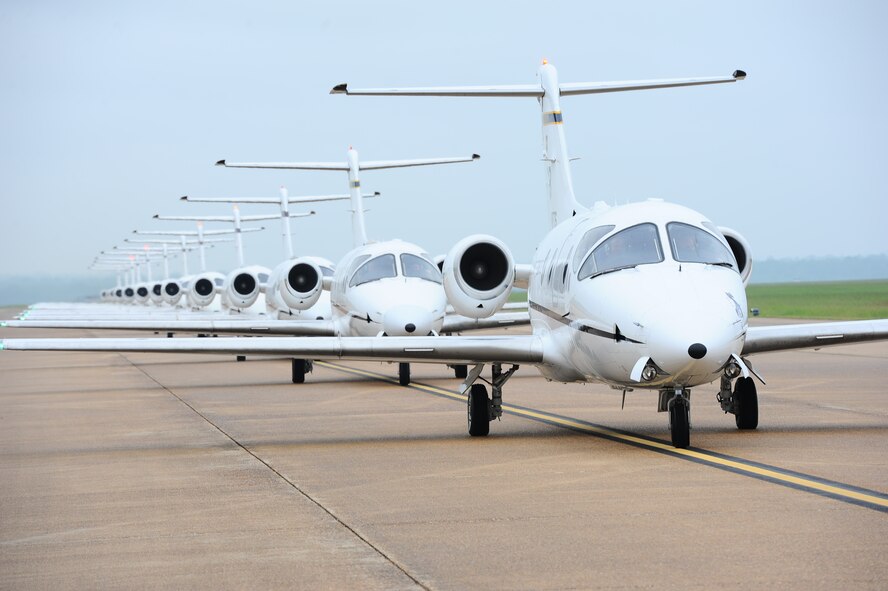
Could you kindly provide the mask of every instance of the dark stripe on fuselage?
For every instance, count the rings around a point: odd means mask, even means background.
[[[610,339],[618,342],[625,341],[636,344],[645,344],[639,341],[629,338],[620,333],[618,327],[614,333],[612,333],[603,330],[597,329],[569,318],[569,313],[563,316],[558,314],[551,310],[532,301],[528,300],[529,307],[573,329],[592,335]]]

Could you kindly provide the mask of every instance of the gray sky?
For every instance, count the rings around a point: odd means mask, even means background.
[[[0,223],[1,273],[82,273],[97,251],[115,246],[134,228],[193,226],[150,220],[152,214],[227,213],[227,206],[179,203],[178,196],[274,196],[283,183],[293,195],[347,192],[345,174],[328,172],[228,170],[212,166],[216,160],[344,160],[350,143],[368,160],[482,154],[475,164],[363,173],[364,189],[382,191],[383,198],[368,202],[368,234],[375,239],[403,238],[438,255],[467,233],[486,232],[501,237],[524,262],[547,229],[538,104],[532,99],[378,98],[328,96],[331,86],[347,81],[352,87],[531,83],[544,56],[557,67],[562,82],[724,75],[742,67],[749,79],[734,85],[565,98],[562,104],[578,199],[616,203],[658,197],[686,205],[746,235],[757,258],[888,253],[888,115],[884,60],[888,53],[888,4],[880,2],[576,2],[214,2],[6,2],[0,5]],[[317,204],[315,218],[293,221],[296,251],[338,260],[351,246],[347,204]],[[247,261],[273,266],[283,258],[277,221],[265,233],[245,235]],[[227,270],[234,266],[233,246],[221,245],[209,254],[210,268]],[[244,213],[275,211],[244,207]]]

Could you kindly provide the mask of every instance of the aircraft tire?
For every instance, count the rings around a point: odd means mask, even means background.
[[[463,379],[467,378],[468,372],[467,365],[463,364],[453,365],[454,374],[456,378]]]
[[[689,415],[687,403],[683,401],[676,400],[669,410],[670,415],[671,437],[673,446],[680,449],[688,448],[689,444],[690,434]]]
[[[468,431],[471,436],[487,436],[489,433],[490,421],[490,405],[486,386],[482,384],[473,384],[469,392],[467,404],[468,426]]]
[[[306,363],[303,359],[299,359],[292,359],[292,381],[294,384],[299,383],[305,383]]]
[[[410,384],[410,363],[399,363],[399,384],[402,386],[406,386]]]
[[[740,377],[736,381],[733,395],[734,401],[736,407],[735,420],[737,428],[743,430],[753,430],[757,428],[758,422],[758,407],[756,386],[752,379]]]

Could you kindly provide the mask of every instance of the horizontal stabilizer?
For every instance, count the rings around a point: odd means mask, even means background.
[[[330,94],[339,94],[373,96],[451,96],[492,97],[543,97],[543,91],[540,85],[509,85],[432,87],[400,88],[349,89],[347,84],[340,84],[331,89]]]
[[[215,198],[182,196],[180,200],[191,202],[205,202],[226,203],[249,204],[280,204],[281,198],[249,197],[243,198],[231,197]],[[288,197],[287,202],[291,204],[320,202],[346,200],[350,199],[350,195],[346,194],[341,194],[337,195],[313,196]],[[363,194],[363,198],[369,198],[381,196],[379,192]]]
[[[432,165],[467,162],[471,162],[480,158],[479,154],[473,154],[469,157],[460,157],[440,158],[424,159],[402,160],[378,161],[366,161],[360,163],[360,170],[372,170]]]
[[[673,79],[624,81],[614,82],[580,83],[568,83],[560,84],[559,89],[562,96],[605,93],[627,91],[679,87],[715,84],[730,83],[745,79],[746,73],[741,70],[737,70],[731,76]]]
[[[215,165],[233,168],[249,168],[272,169],[320,170],[347,171],[349,167],[347,162],[294,162],[290,163],[284,162],[274,162],[264,163],[254,162],[230,163],[225,160],[220,160]]]

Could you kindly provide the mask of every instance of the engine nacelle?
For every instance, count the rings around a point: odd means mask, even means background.
[[[473,235],[459,241],[450,251],[445,258],[443,266],[444,286],[448,301],[459,314],[473,318],[486,318],[497,312],[507,300],[515,280],[515,267],[513,257],[504,243],[494,237],[486,235]]]
[[[272,271],[266,295],[267,301],[275,308],[279,310],[307,310],[316,304],[320,298],[323,286],[323,274],[319,265],[315,262],[304,257],[286,261],[280,264]]]
[[[213,272],[206,272],[192,277],[187,287],[186,294],[189,306],[193,308],[204,308],[211,305],[215,299],[217,287],[221,289],[223,283],[225,279],[221,273]]]
[[[719,231],[723,234],[737,262],[744,285],[748,284],[753,265],[753,260],[750,246],[743,236],[737,232],[729,228],[723,227],[718,227]]]
[[[257,300],[270,276],[270,270],[260,266],[252,266],[236,269],[229,273],[225,280],[224,287],[224,303],[231,308],[243,309],[252,306]]]
[[[171,279],[162,283],[162,295],[163,301],[169,305],[174,306],[180,301],[184,293],[182,285],[179,281]]]
[[[136,303],[142,304],[146,304],[150,297],[150,285],[146,283],[140,283],[135,286],[135,290],[134,299]]]
[[[151,282],[149,285],[149,298],[151,302],[156,305],[159,305],[163,303],[163,281],[158,281],[156,282]]]

